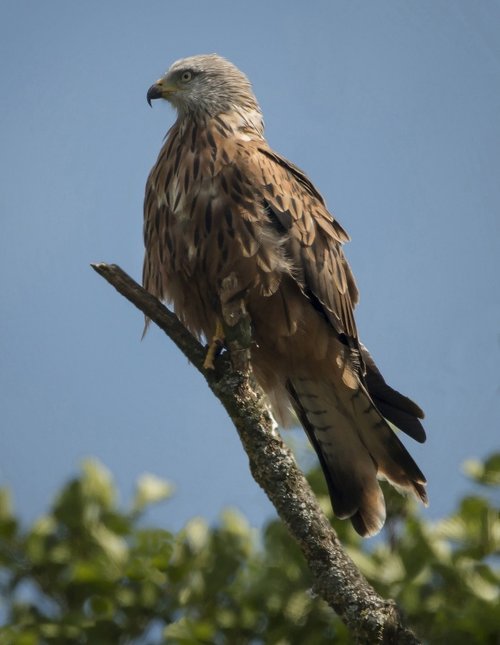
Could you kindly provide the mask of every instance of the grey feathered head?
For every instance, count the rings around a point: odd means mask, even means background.
[[[216,54],[193,56],[176,61],[165,74],[148,90],[147,98],[150,105],[152,99],[163,98],[170,102],[177,110],[180,117],[207,115],[214,116],[219,113],[234,110],[261,113],[250,83],[246,75],[230,62]]]

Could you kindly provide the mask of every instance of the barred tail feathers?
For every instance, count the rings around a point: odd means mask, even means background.
[[[327,483],[335,515],[341,519],[350,518],[354,528],[361,536],[371,536],[377,534],[384,524],[386,514],[384,498],[377,478],[384,478],[397,487],[412,491],[426,504],[425,478],[414,461],[374,404],[361,382],[354,389],[308,378],[295,378],[287,384],[291,402],[318,455]]]

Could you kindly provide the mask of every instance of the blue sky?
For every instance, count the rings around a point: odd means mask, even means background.
[[[307,172],[353,239],[346,249],[362,295],[356,318],[361,335],[390,383],[416,399],[427,413],[428,442],[422,446],[406,441],[428,479],[431,504],[425,515],[433,519],[450,510],[467,485],[460,468],[463,460],[499,449],[500,391],[500,180],[500,2],[459,0],[304,2],[95,2],[22,2],[5,0],[0,7],[0,142],[0,275],[2,296],[0,326],[0,483],[11,487],[17,509],[26,521],[36,518],[85,456],[97,456],[115,475],[123,501],[128,499],[138,476],[147,471],[175,482],[177,495],[153,514],[154,521],[175,529],[197,513],[213,521],[224,506],[236,506],[258,525],[274,511],[250,476],[246,458],[227,416],[186,359],[154,328],[141,343],[142,316],[89,268],[90,261],[114,261],[139,280],[142,261],[142,204],[145,180],[175,115],[167,105],[146,106],[146,89],[177,59],[191,54],[216,52],[229,58],[248,74],[263,108],[270,144]]]

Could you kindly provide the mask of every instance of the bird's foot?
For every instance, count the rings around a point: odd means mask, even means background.
[[[223,327],[221,321],[217,319],[215,332],[208,346],[207,354],[206,355],[203,366],[205,370],[215,370],[215,359],[218,355],[222,349],[225,341],[225,336]]]

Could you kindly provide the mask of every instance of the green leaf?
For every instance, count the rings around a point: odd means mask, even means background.
[[[137,486],[132,508],[133,512],[138,512],[143,511],[146,506],[169,498],[173,493],[174,488],[172,484],[151,474],[144,474],[139,480]]]
[[[104,596],[99,596],[95,595],[97,596],[92,596],[89,600],[89,606],[91,611],[96,617],[101,618],[112,618],[115,608],[115,604],[111,598]]]
[[[211,643],[213,638],[214,632],[213,626],[206,622],[194,622],[190,619],[184,617],[179,620],[167,626],[164,631],[164,635],[168,643],[175,643],[181,645],[200,645],[200,643]]]
[[[484,463],[476,459],[472,459],[468,460],[464,463],[463,468],[466,474],[478,483],[488,486],[500,486],[500,453],[495,453],[488,457]]]

